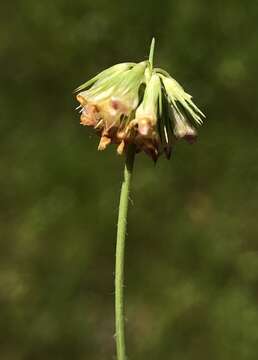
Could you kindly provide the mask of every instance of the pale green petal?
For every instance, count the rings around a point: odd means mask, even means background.
[[[106,69],[98,74],[94,77],[75,89],[75,92],[78,92],[83,90],[95,83],[96,81],[100,81],[111,76],[115,75],[116,73],[120,73],[129,69],[136,64],[134,63],[122,63],[109,67],[111,68]]]
[[[157,118],[158,104],[160,105],[161,87],[161,85],[159,77],[157,74],[153,73],[148,83],[147,83],[142,103],[141,104],[138,108],[137,110],[136,117],[139,116],[147,115],[152,116],[154,120],[155,119]]]
[[[139,86],[140,86],[144,79],[144,73],[147,65],[147,61],[145,61],[135,65],[132,69],[123,74],[125,76],[122,76],[120,82],[116,83],[115,91],[119,96],[123,96],[127,94],[131,91],[137,90],[138,91]]]
[[[201,125],[203,121],[202,120],[201,116],[205,118],[205,116],[198,107],[194,104],[192,100],[192,96],[184,91],[183,87],[174,79],[170,77],[165,76],[160,73],[160,78],[161,78],[165,88],[167,95],[173,106],[179,114],[181,114],[180,110],[177,105],[177,102],[180,103],[183,108],[187,111],[194,121]]]

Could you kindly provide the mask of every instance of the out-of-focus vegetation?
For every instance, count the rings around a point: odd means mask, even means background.
[[[178,141],[171,160],[160,159],[156,166],[144,155],[137,156],[126,251],[126,296],[128,351],[130,359],[223,360],[251,360],[257,358],[258,346],[258,171],[257,126],[258,68],[258,1],[228,0],[224,2],[213,0],[165,1],[161,2],[137,1],[123,2],[114,1],[60,0],[26,1],[2,2],[0,17],[0,61],[1,67],[0,120],[0,185],[1,193],[0,232],[1,236],[0,269],[0,358],[4,360],[58,360],[73,359],[108,360],[114,358],[113,278],[116,220],[123,159],[117,156],[113,147],[102,153],[96,151],[97,139],[80,125],[72,90],[97,72],[117,62],[141,60],[148,55],[148,48],[153,34],[157,41],[155,63],[165,68],[193,95],[196,102],[209,118],[199,133],[199,141],[193,146]]]

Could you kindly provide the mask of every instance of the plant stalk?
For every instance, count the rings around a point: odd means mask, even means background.
[[[135,153],[135,146],[130,144],[127,150],[124,171],[124,177],[121,189],[119,208],[118,219],[117,232],[116,253],[115,276],[115,310],[116,344],[117,360],[126,360],[125,337],[125,328],[124,305],[124,263],[125,243],[127,223],[128,206],[131,181],[134,163]]]
[[[151,68],[151,72],[153,68],[153,59],[154,55],[155,43],[155,39],[153,36],[151,43],[149,54],[149,60]]]
[[[117,231],[116,253],[115,274],[115,324],[116,332],[115,336],[116,340],[116,346],[117,360],[126,360],[125,333],[124,299],[124,269],[125,247],[125,243],[127,223],[128,208],[130,188],[135,156],[135,145],[131,144],[128,147],[126,154],[126,158],[124,170],[124,177],[121,189],[119,208]],[[152,73],[153,65],[153,59],[155,43],[155,39],[153,38],[151,43],[149,55],[149,59],[151,71]]]

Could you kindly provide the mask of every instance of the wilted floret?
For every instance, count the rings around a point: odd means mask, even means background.
[[[194,122],[201,125],[204,115],[193,102],[191,96],[185,92],[181,86],[168,74],[161,69],[152,69],[149,61],[144,61],[137,64],[133,63],[124,63],[113,66],[105,70],[78,88],[77,100],[80,104],[81,124],[93,128],[100,137],[98,149],[103,150],[111,143],[117,144],[117,153],[122,154],[130,143],[135,144],[137,152],[143,151],[155,161],[163,151],[168,159],[170,157],[172,145],[175,139],[183,138],[191,142],[196,138],[196,131],[193,126]]]

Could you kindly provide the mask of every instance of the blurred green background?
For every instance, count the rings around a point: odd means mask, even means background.
[[[79,124],[79,115],[73,110],[77,105],[72,93],[73,89],[101,70],[115,63],[126,61],[139,61],[147,57],[151,37],[156,36],[155,64],[166,69],[194,96],[194,100],[207,115],[207,120],[199,132],[198,142],[192,146],[182,142],[177,143],[170,162],[161,157],[156,166],[143,154],[138,155],[135,170],[126,251],[126,296],[128,359],[225,360],[251,360],[257,358],[258,346],[258,173],[257,158],[258,110],[257,106],[258,86],[258,3],[254,0],[247,2],[240,0],[144,1],[123,2],[102,0],[88,1],[48,0],[42,1],[25,0],[2,3],[0,17],[0,137],[0,232],[1,236],[0,267],[0,360],[56,360],[77,359],[104,360],[115,359],[114,334],[114,257],[117,211],[124,158],[117,156],[113,146],[101,153],[96,151],[98,139]]]

